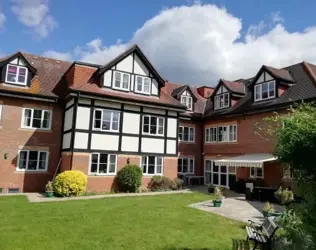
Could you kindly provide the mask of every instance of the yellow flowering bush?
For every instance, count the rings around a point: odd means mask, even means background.
[[[71,171],[66,171],[59,174],[58,174],[53,183],[53,185],[54,193],[59,196],[67,196],[65,197],[73,196],[77,196],[82,194],[86,191],[87,181],[87,177],[83,172],[79,171],[75,171],[69,170]]]

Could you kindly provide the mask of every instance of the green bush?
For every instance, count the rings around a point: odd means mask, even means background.
[[[290,204],[294,199],[294,195],[292,191],[286,188],[287,189],[283,189],[281,185],[278,190],[275,192],[275,196],[280,203],[281,201],[281,204],[286,205]]]
[[[120,170],[119,171],[117,175],[117,181],[118,187],[121,192],[137,192],[137,191],[141,185],[142,179],[142,169],[137,165],[135,165],[129,164],[125,166]]]
[[[182,188],[183,181],[182,180],[177,178],[173,180],[165,176],[159,176],[157,175],[152,177],[150,183],[148,184],[148,188],[152,191],[172,190],[177,190]]]
[[[59,196],[67,196],[65,197],[73,196],[77,196],[82,194],[85,192],[87,184],[87,177],[83,172],[79,171],[66,171],[59,174],[58,174],[53,183],[53,189],[55,194]]]

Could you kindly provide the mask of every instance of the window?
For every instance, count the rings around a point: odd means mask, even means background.
[[[226,93],[218,95],[215,96],[214,105],[214,109],[217,110],[215,109],[220,109],[229,107],[229,93]]]
[[[130,76],[131,75],[127,73],[115,72],[114,87],[114,88],[119,89],[125,90],[129,90]]]
[[[0,103],[0,123],[1,125],[2,113],[2,105]]]
[[[141,159],[141,165],[143,172],[144,175],[161,175],[163,171],[163,158],[159,156],[143,156]]]
[[[118,111],[114,111],[102,109],[95,109],[94,112],[94,120],[93,129],[97,130],[108,131],[117,131],[119,130],[120,116],[120,112]]]
[[[90,156],[90,165],[89,174],[102,175],[111,175],[116,173],[116,168],[117,156],[112,154],[108,154],[92,153]]]
[[[193,106],[193,100],[191,96],[187,96],[183,95],[181,97],[181,103],[185,105],[186,105],[186,106],[188,110],[192,110]]]
[[[136,92],[148,94],[150,94],[150,91],[151,79],[147,77],[137,76],[136,77]]]
[[[6,78],[6,82],[21,85],[26,85],[27,83],[27,77],[28,71],[26,67],[24,67],[13,65],[8,64],[7,67]]]
[[[143,134],[162,135],[163,135],[164,131],[164,118],[157,117],[148,115],[144,115],[143,118]]]
[[[195,140],[195,128],[191,127],[185,127],[181,126],[180,128],[179,126],[179,141],[194,142]]]
[[[44,151],[39,151],[21,150],[20,152],[19,150],[18,162],[17,171],[45,171],[47,170],[48,160],[48,152]]]
[[[257,101],[274,98],[275,96],[275,81],[270,81],[264,83],[255,85],[255,92],[254,90],[255,101]]]
[[[187,174],[194,174],[194,159],[192,158],[179,158],[178,161],[178,173]]]
[[[206,128],[205,131],[205,142],[217,142],[217,127],[214,127],[210,128]]]
[[[253,178],[264,178],[263,173],[263,168],[251,167],[250,170],[250,177]]]
[[[44,110],[34,109],[24,108],[23,111],[22,124],[22,128],[44,129],[47,130],[51,128],[52,111],[48,110]]]
[[[230,125],[228,126],[222,126],[207,128],[205,130],[205,142],[213,142],[211,143],[218,142],[236,142],[237,140],[237,125]]]

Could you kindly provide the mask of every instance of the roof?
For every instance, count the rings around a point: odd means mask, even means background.
[[[224,159],[219,160],[215,160],[215,164],[219,166],[225,166],[244,167],[258,167],[262,168],[264,163],[264,162],[268,162],[277,160],[277,156],[276,158],[273,154],[267,153],[257,153],[255,154],[248,154],[242,155],[235,157]]]
[[[213,111],[211,100],[208,100],[206,106],[204,117],[215,117],[224,115],[227,116],[241,114],[249,112],[256,112],[261,110],[270,109],[286,106],[294,102],[298,102],[304,100],[316,98],[316,82],[306,68],[306,62],[302,62],[297,64],[286,67],[282,69],[282,72],[290,72],[294,84],[290,85],[286,91],[278,98],[257,102],[253,102],[253,95],[252,91],[247,91],[246,95],[237,102],[237,104],[232,107],[225,109]],[[316,65],[307,64],[311,70],[316,73]],[[246,88],[250,88],[249,84]]]
[[[198,92],[197,87],[190,86],[186,85],[183,85],[178,83],[166,82],[165,87],[163,87],[161,92],[164,92],[170,95],[172,95],[175,93],[180,93],[184,88],[189,87],[196,100],[193,106],[194,108],[193,112],[189,111],[186,111],[186,115],[190,117],[198,116],[203,114],[206,102],[207,99],[201,96]]]
[[[241,81],[228,81],[223,79],[219,80],[222,81],[224,85],[228,88],[233,92],[235,93],[242,94],[244,95],[245,93],[245,86],[243,82]]]
[[[292,82],[294,82],[294,80],[291,75],[289,71],[285,69],[278,69],[268,66],[264,65],[263,68],[264,68],[274,76],[281,79]]]
[[[29,94],[33,94],[51,97],[58,97],[53,92],[54,88],[61,79],[71,64],[70,62],[63,61],[45,57],[38,56],[22,52],[18,52],[11,56],[1,59],[0,63],[5,61],[20,53],[25,59],[29,65],[36,69],[36,75],[33,79],[30,88],[14,88],[10,86],[0,85],[0,90],[5,90],[11,92],[24,92]]]

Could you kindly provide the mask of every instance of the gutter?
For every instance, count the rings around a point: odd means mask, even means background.
[[[40,95],[26,93],[20,92],[22,93],[16,92],[12,93],[11,91],[6,91],[0,90],[0,96],[11,97],[25,99],[39,101],[49,102],[53,103],[57,103],[58,98],[56,97],[44,97]]]

